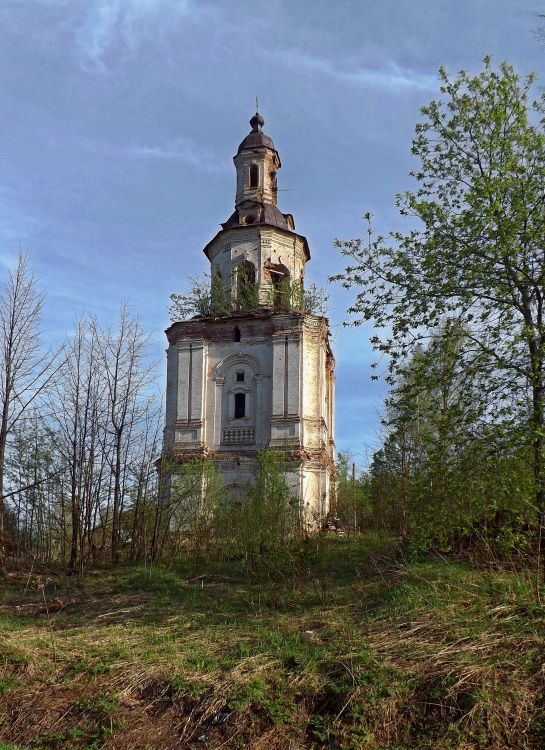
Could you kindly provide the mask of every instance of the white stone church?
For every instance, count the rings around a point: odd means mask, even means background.
[[[283,214],[277,206],[277,172],[282,163],[272,141],[263,131],[264,120],[257,112],[250,121],[252,130],[242,141],[234,158],[237,180],[234,212],[203,250],[211,264],[212,296],[222,301],[208,315],[175,322],[168,329],[166,420],[163,454],[180,462],[204,456],[213,461],[226,487],[226,497],[242,497],[248,484],[255,480],[256,451],[267,449],[282,450],[288,485],[301,501],[308,524],[320,525],[328,513],[333,484],[334,438],[334,364],[327,318],[306,311],[303,297],[305,264],[311,258],[306,238],[296,232],[292,214]]]

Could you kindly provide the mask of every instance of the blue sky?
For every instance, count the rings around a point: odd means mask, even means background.
[[[156,357],[162,361],[169,293],[186,289],[188,277],[207,269],[202,249],[233,210],[235,180],[232,157],[245,134],[258,96],[268,132],[282,157],[280,209],[294,214],[297,230],[308,237],[313,257],[307,268],[307,279],[323,285],[341,266],[332,240],[362,235],[364,211],[372,211],[379,232],[404,226],[395,209],[395,193],[411,187],[410,143],[420,108],[438,92],[437,68],[478,70],[485,55],[513,63],[522,74],[534,69],[545,81],[545,52],[533,36],[545,4],[523,0],[306,0],[0,0],[0,275],[4,276],[22,244],[47,295],[44,326],[50,340],[61,340],[78,316],[90,311],[106,322],[115,319],[121,299],[128,299],[152,335]],[[350,296],[330,287],[330,314],[337,365],[337,444],[362,463],[376,445],[384,384],[371,382],[370,328],[343,329]]]

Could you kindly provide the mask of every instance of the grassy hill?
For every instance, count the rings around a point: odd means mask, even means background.
[[[302,748],[407,750],[411,748],[459,749],[545,748],[545,609],[536,602],[535,583],[529,573],[472,569],[458,562],[435,558],[413,563],[386,554],[372,537],[317,539],[308,575],[251,579],[234,564],[193,570],[128,568],[93,570],[80,582],[52,570],[11,574],[0,586],[0,748],[169,750],[176,748],[275,749]]]

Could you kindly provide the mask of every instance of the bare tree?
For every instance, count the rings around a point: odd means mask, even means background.
[[[70,556],[68,567],[73,573],[84,566],[83,553],[85,534],[89,538],[93,515],[94,505],[99,499],[94,491],[96,470],[104,459],[103,441],[99,442],[101,430],[105,430],[106,410],[106,399],[103,394],[104,388],[104,378],[101,372],[99,356],[98,330],[94,321],[79,320],[73,334],[66,345],[66,356],[51,393],[52,414],[55,422],[58,448],[63,458],[70,508]]]
[[[118,561],[121,533],[121,521],[123,509],[123,490],[126,468],[127,441],[134,427],[145,414],[148,407],[147,389],[151,382],[153,365],[148,361],[148,346],[149,336],[143,330],[138,319],[131,316],[127,305],[123,304],[120,311],[119,322],[116,331],[108,331],[101,341],[101,363],[105,378],[109,404],[109,419],[113,442],[111,465],[113,481],[113,495],[111,525],[111,557],[113,562]]]
[[[5,504],[4,497],[4,485],[6,465],[6,451],[9,437],[25,412],[45,390],[58,366],[58,356],[50,352],[44,354],[41,341],[40,322],[44,296],[38,289],[34,276],[28,268],[25,254],[20,252],[15,269],[10,272],[0,299],[0,512],[0,574],[4,571],[5,550],[4,521]]]

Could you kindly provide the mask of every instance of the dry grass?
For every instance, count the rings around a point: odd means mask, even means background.
[[[198,572],[200,579],[163,570],[127,569],[90,574],[84,582],[43,573],[29,581],[24,575],[10,577],[3,588],[0,613],[0,739],[23,748],[167,750],[185,748],[273,750],[313,748],[374,750],[512,748],[531,750],[544,747],[544,692],[545,614],[533,599],[531,580],[508,573],[487,573],[444,561],[373,568],[364,542],[332,539],[322,554],[322,560],[306,581],[248,581],[235,567]]]

